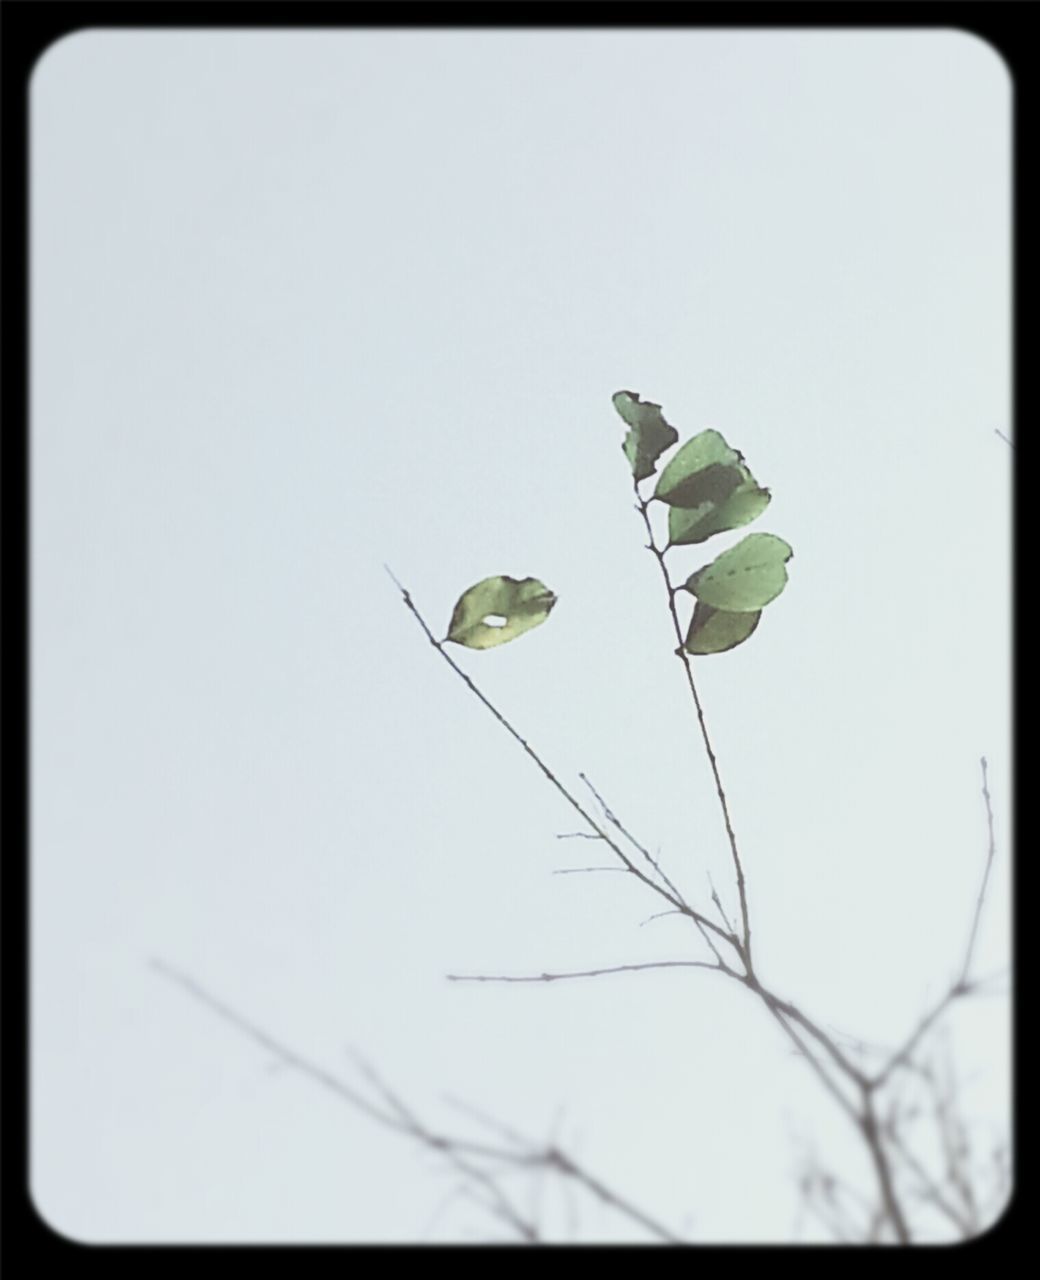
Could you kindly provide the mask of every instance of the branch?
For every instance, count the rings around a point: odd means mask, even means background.
[[[975,904],[972,922],[964,957],[958,977],[929,1012],[925,1014],[903,1044],[870,1081],[870,1088],[877,1089],[883,1086],[897,1068],[907,1065],[915,1049],[926,1034],[938,1021],[956,999],[971,993],[975,985],[968,978],[973,957],[979,923],[995,855],[995,842],[991,801],[988,785],[987,760],[981,757],[982,789],[986,810],[989,839],[985,867]]]
[[[603,1203],[638,1222],[653,1234],[670,1243],[682,1243],[681,1238],[665,1228],[655,1220],[630,1204],[556,1148],[550,1148],[547,1157],[550,1164],[561,1172],[577,1181]]]
[[[873,1095],[864,1089],[863,1111],[860,1121],[860,1128],[867,1145],[875,1170],[885,1211],[901,1244],[909,1244],[912,1237],[896,1192],[890,1162],[884,1148],[874,1109]]]
[[[923,1197],[934,1205],[958,1230],[965,1237],[970,1235],[969,1226],[958,1210],[947,1201],[940,1188],[926,1168],[917,1158],[901,1137],[897,1125],[891,1122],[885,1126],[885,1137],[917,1180]]]
[[[861,1071],[840,1049],[832,1038],[792,1002],[781,999],[762,985],[755,977],[744,980],[746,986],[761,997],[770,1009],[781,1014],[795,1022],[814,1038],[844,1075],[853,1083],[862,1089],[867,1083],[866,1078]]]
[[[389,568],[385,566],[390,577],[401,592],[403,601],[432,645],[447,664],[503,727],[521,746],[552,785],[597,836],[603,839],[627,869],[649,888],[686,916],[732,945],[736,940],[669,890],[663,887],[640,870],[618,844],[604,832],[576,798],[559,780],[536,752],[477,686],[471,678],[444,649],[444,642],[437,640],[411,598],[410,592],[398,581]]]
[[[595,977],[619,973],[652,969],[675,968],[696,968],[718,970],[723,966],[701,961],[668,961],[630,964],[590,970],[561,973],[544,973],[536,975],[512,976],[488,975],[465,975],[447,974],[447,980],[455,982],[532,983]]]
[[[207,1007],[220,1018],[279,1060],[283,1065],[299,1072],[384,1126],[398,1131],[402,1128],[391,1116],[375,1107],[362,1096],[330,1073],[303,1058],[212,995],[188,975],[159,959],[150,959],[149,968],[184,990],[194,999]]]
[[[973,956],[981,914],[995,855],[995,839],[991,798],[988,787],[988,768],[986,758],[982,757],[980,761],[982,776],[982,794],[984,799],[987,817],[988,839],[987,857],[981,885],[977,896],[971,929],[958,985],[962,986],[966,984]]]
[[[669,609],[678,646],[675,652],[682,660],[705,748],[707,753],[720,803],[735,872],[740,902],[743,927],[742,955],[744,963],[751,973],[751,931],[744,873],[727,799],[706,722],[703,709],[693,676],[690,656],[686,650],[681,626],[675,606],[676,589],[672,584],[664,558],[664,551],[657,546],[648,514],[649,503],[642,498],[636,481],[634,485],[638,509],[643,519],[649,539],[648,548],[656,558],[666,587]]]
[[[679,901],[686,905],[683,896],[660,866],[658,861],[649,852],[625,827],[610,808],[591,781],[584,773],[578,773],[581,779],[590,790],[602,809],[605,819],[613,825],[641,854]],[[707,946],[715,957],[720,968],[727,968],[718,950],[700,920],[694,922]],[[743,955],[738,946],[731,940],[739,955]],[[733,936],[734,932],[729,922],[724,920]]]
[[[662,869],[658,862],[640,842],[632,835],[608,806],[594,785],[584,772],[580,772],[579,777],[590,790],[602,809],[605,818],[639,852],[662,880],[678,901],[685,902],[680,892]]]
[[[354,1058],[360,1070],[401,1120],[403,1129],[418,1141],[443,1155],[449,1163],[486,1193],[489,1201],[487,1207],[516,1231],[522,1239],[532,1243],[539,1239],[537,1228],[518,1212],[490,1174],[462,1156],[459,1149],[461,1144],[433,1133],[424,1126],[414,1114],[378,1075],[370,1065],[355,1053]]]
[[[781,1000],[765,989],[752,975],[745,979],[745,985],[761,997],[770,1011],[807,1061],[829,1093],[834,1097],[864,1139],[877,1177],[884,1211],[900,1243],[910,1243],[911,1235],[894,1184],[890,1162],[884,1149],[874,1113],[869,1083],[858,1069],[840,1051],[829,1036],[792,1004]],[[819,1060],[790,1023],[795,1021],[823,1047],[843,1074],[860,1087],[860,1110],[851,1103]]]
[[[628,870],[624,867],[617,867],[590,866],[586,867],[557,869],[552,871],[552,875],[574,874],[578,874],[594,872],[606,872],[627,874]]]

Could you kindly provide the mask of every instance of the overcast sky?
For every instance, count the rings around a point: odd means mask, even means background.
[[[159,957],[305,1057],[357,1084],[355,1049],[432,1125],[486,1138],[445,1094],[574,1153],[604,1180],[695,1242],[823,1238],[798,1216],[796,1173],[807,1146],[868,1191],[871,1177],[844,1118],[762,1009],[715,973],[668,970],[539,985],[449,984],[446,973],[525,975],[705,955],[654,898],[623,874],[552,875],[603,860],[575,831],[577,817],[428,644],[382,568],[387,562],[440,636],[462,590],[490,574],[540,577],[560,598],[546,625],[498,649],[454,655],[570,787],[583,770],[693,900],[710,910],[709,872],[729,911],[737,905],[723,823],[678,662],[656,563],[646,551],[610,395],[624,387],[658,402],[684,438],[712,425],[741,451],[774,500],[755,526],[791,543],[790,584],[745,646],[694,664],[745,861],[764,980],[838,1031],[896,1045],[958,968],[988,845],[978,758],[988,756],[999,855],[978,943],[978,973],[1007,965],[1010,810],[1010,469],[1009,293],[1010,79],[997,53],[974,35],[953,31],[85,31],[46,51],[32,79],[32,1192],[51,1226],[78,1241],[445,1241],[505,1236],[438,1162],[285,1067],[148,965]],[[950,1021],[966,1106],[982,1146],[1008,1128],[1007,1001],[975,1000]],[[593,1201],[522,1183],[556,1239],[642,1239]],[[741,535],[669,553],[680,580]]]

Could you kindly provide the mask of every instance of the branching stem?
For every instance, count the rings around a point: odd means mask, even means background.
[[[691,919],[702,929],[707,929],[740,952],[740,941],[640,870],[615,840],[602,829],[577,799],[561,782],[540,756],[485,695],[466,672],[458,665],[444,647],[445,642],[437,640],[406,589],[387,567],[387,572],[401,592],[403,601],[438,654],[502,726],[520,745],[555,789],[580,816],[594,834],[603,839],[629,872],[680,912]]]

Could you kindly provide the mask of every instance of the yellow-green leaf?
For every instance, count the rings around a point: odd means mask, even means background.
[[[486,649],[508,642],[545,621],[558,598],[541,582],[533,577],[520,580],[501,575],[484,579],[465,592],[455,605],[446,639],[469,648]]]

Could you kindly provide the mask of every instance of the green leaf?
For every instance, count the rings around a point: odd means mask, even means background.
[[[769,490],[759,486],[745,466],[741,465],[740,470],[745,479],[720,503],[708,500],[693,508],[669,506],[669,545],[683,545],[703,542],[715,534],[737,528],[754,520],[764,511],[771,498]]]
[[[647,478],[655,472],[658,458],[679,440],[678,432],[663,417],[660,405],[642,401],[637,393],[619,390],[612,398],[614,406],[623,420],[630,427],[623,444],[623,450],[629,462],[636,482]]]
[[[446,640],[474,649],[487,649],[508,642],[545,621],[558,598],[542,582],[533,578],[518,580],[508,576],[493,576],[478,582],[461,596],[455,606]]]
[[[687,441],[662,471],[653,496],[672,506],[695,508],[709,500],[719,505],[750,477],[739,452],[730,448],[720,433],[712,429],[707,429]]]
[[[748,612],[729,612],[715,609],[698,600],[684,645],[687,652],[697,655],[705,655],[727,651],[739,645],[753,633],[759,622],[762,611]]]
[[[738,544],[692,575],[684,587],[700,600],[716,609],[744,613],[759,610],[781,593],[787,581],[786,563],[793,555],[793,550],[785,541],[771,534],[759,533],[748,535]]]

